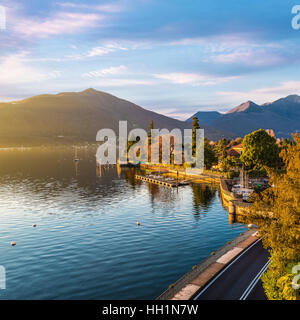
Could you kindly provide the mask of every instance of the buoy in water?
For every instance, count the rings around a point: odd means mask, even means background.
[[[248,224],[248,228],[258,228],[258,226],[254,224]]]
[[[140,226],[141,225],[140,221],[137,221],[137,225]]]
[[[12,241],[11,244],[13,246],[17,245],[16,244],[16,242]]]

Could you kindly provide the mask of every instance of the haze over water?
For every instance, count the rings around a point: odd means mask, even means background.
[[[75,166],[74,159],[74,148],[67,148],[37,148],[26,150],[13,150],[0,151],[0,264],[6,268],[6,290],[0,290],[0,299],[154,299],[172,283],[211,253],[245,230],[246,226],[239,224],[230,225],[228,221],[228,213],[222,206],[217,187],[209,184],[194,185],[171,189],[134,180],[135,169],[124,169],[120,172],[114,167],[103,169],[99,172],[96,168],[94,148],[78,148],[79,163]],[[13,248],[10,241],[16,241],[17,245]],[[141,226],[137,226],[137,221],[141,221]]]

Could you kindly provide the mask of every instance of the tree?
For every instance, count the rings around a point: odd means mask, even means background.
[[[242,167],[242,163],[240,159],[240,157],[236,156],[228,156],[222,160],[222,168],[226,171],[227,171],[232,168],[234,169],[238,169],[238,168]]]
[[[217,163],[217,160],[214,149],[213,148],[210,144],[208,139],[206,138],[204,138],[204,164],[206,169],[210,169],[213,165]]]
[[[222,139],[217,141],[215,145],[215,151],[217,155],[220,159],[225,158],[227,155],[226,151],[227,147],[227,146],[230,142],[230,140],[223,138]]]
[[[154,123],[153,119],[150,123],[148,134],[148,144],[151,145],[151,130],[154,129]]]
[[[288,138],[284,138],[281,142],[281,149],[285,149],[290,145],[295,145],[295,142]]]
[[[300,159],[300,135],[294,135],[295,144],[290,144],[286,149],[282,150],[281,155],[285,165],[286,173],[279,173],[274,171],[271,176],[270,183],[273,187],[267,189],[261,193],[261,199],[256,201],[251,212],[251,220],[260,226],[259,231],[263,238],[263,243],[266,248],[270,248],[271,258],[271,264],[267,271],[262,278],[263,284],[267,297],[272,300],[284,299],[289,300],[300,299],[300,291],[292,288],[291,283],[295,274],[292,273],[292,267],[300,263]]]
[[[200,125],[199,124],[198,119],[195,115],[195,117],[193,117],[192,126],[193,127],[192,134],[192,155],[195,156],[196,154],[196,144],[197,140],[196,142],[197,136],[196,137],[197,129],[200,129]]]
[[[264,130],[260,129],[245,136],[243,140],[243,152],[241,156],[241,160],[245,165],[251,169],[259,170],[263,169],[274,168],[278,165],[280,161],[279,154],[279,148],[274,137],[272,137]]]
[[[215,145],[215,152],[218,158],[219,162],[223,163],[222,164],[222,169],[225,170],[227,169],[227,161],[226,163],[227,156],[227,152],[226,152],[228,144],[230,143],[230,140],[225,138],[222,138],[222,139],[216,142]]]
[[[154,129],[154,122],[153,119],[150,123],[148,134],[148,161],[151,162],[151,136],[152,138],[151,134],[151,130]]]

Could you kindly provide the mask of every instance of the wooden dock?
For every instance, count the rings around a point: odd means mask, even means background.
[[[188,185],[189,183],[189,181],[183,180],[185,181],[173,179],[168,179],[168,181],[165,177],[159,178],[155,178],[147,176],[135,175],[135,177],[136,179],[151,183],[160,185],[172,188],[180,186]]]

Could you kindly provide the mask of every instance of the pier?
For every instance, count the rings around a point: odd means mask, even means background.
[[[151,183],[160,185],[172,188],[175,187],[181,186],[188,185],[190,182],[186,180],[181,180],[181,181],[176,179],[163,177],[155,176],[149,176],[135,175],[135,177],[136,179]]]

